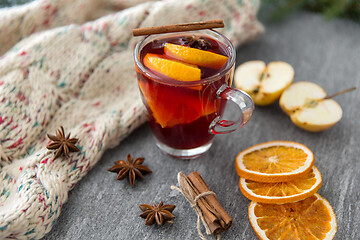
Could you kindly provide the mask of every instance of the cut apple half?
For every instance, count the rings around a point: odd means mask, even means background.
[[[317,84],[311,82],[301,81],[293,84],[286,89],[283,93],[281,97],[279,102],[280,106],[284,112],[290,115],[295,111],[299,109],[299,107],[305,105],[306,102],[310,102],[313,100],[324,99],[327,94],[325,90]]]
[[[300,128],[308,131],[315,132],[323,131],[331,127],[341,119],[342,115],[342,110],[340,105],[335,101],[331,99],[326,99],[326,91],[321,87],[315,83],[302,81],[293,84],[284,91],[280,99],[280,106],[283,110],[283,111],[289,115],[293,123]]]
[[[286,62],[278,61],[270,62],[267,66],[264,61],[259,61],[249,61],[242,64],[238,66],[235,72],[234,81],[236,87],[248,93],[253,99],[256,105],[265,106],[271,104],[277,100],[285,89],[287,87],[291,84],[294,78],[294,70],[292,66]]]

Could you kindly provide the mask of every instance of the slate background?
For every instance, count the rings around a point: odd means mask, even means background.
[[[156,148],[149,128],[146,124],[137,129],[116,148],[105,152],[101,160],[70,193],[68,201],[63,207],[62,212],[52,231],[45,236],[43,240],[69,239],[199,239],[196,229],[196,215],[184,198],[169,187],[177,182],[176,177],[179,170],[187,174],[195,170],[199,171],[212,190],[216,192],[220,202],[234,219],[234,224],[228,231],[222,234],[222,239],[257,239],[248,220],[247,208],[250,201],[243,196],[238,187],[238,177],[234,168],[234,159],[238,152],[257,143],[275,140],[288,140],[300,142],[308,146],[315,153],[316,165],[323,175],[323,183],[319,193],[329,201],[336,213],[338,224],[338,232],[334,239],[360,239],[360,192],[360,165],[359,161],[360,149],[360,95],[358,90],[339,96],[335,99],[343,107],[343,118],[336,126],[322,133],[310,133],[297,128],[282,111],[277,103],[267,107],[257,107],[251,120],[244,128],[232,134],[217,136],[210,151],[196,160],[186,161],[173,159],[163,154]],[[266,33],[256,41],[237,49],[237,65],[245,61],[257,59],[267,61],[282,60],[291,64],[295,70],[295,81],[305,80],[314,82],[322,86],[330,94],[352,86],[360,87],[360,25],[348,20],[339,19],[329,22],[320,15],[306,12],[300,12],[280,23],[266,26]],[[152,169],[153,173],[146,176],[144,180],[136,182],[135,188],[131,188],[126,180],[116,181],[116,175],[107,171],[114,161],[125,158],[128,152],[137,157],[146,157],[145,163]],[[161,227],[144,225],[144,220],[139,217],[140,212],[138,204],[162,201],[177,205],[173,213],[176,217],[174,224]],[[234,117],[234,108],[230,106],[228,116]]]
[[[360,150],[360,95],[358,90],[339,96],[335,99],[343,107],[343,118],[336,126],[322,133],[310,133],[297,128],[282,111],[277,103],[267,107],[257,107],[251,120],[244,128],[232,134],[217,136],[210,151],[196,160],[186,161],[173,159],[163,154],[155,147],[149,127],[145,124],[131,134],[117,147],[106,152],[100,161],[88,175],[70,192],[68,201],[64,206],[61,214],[53,229],[44,239],[48,240],[63,239],[199,239],[196,230],[196,215],[189,205],[181,195],[170,189],[171,184],[176,184],[176,176],[179,171],[186,173],[196,170],[200,172],[212,190],[216,192],[220,202],[235,220],[233,226],[222,235],[222,239],[256,239],[248,218],[247,209],[249,202],[241,193],[238,187],[238,177],[234,168],[234,159],[238,152],[257,143],[275,140],[288,140],[300,142],[308,146],[315,153],[316,165],[323,175],[323,183],[319,193],[329,201],[336,213],[338,224],[338,232],[334,239],[360,239],[360,203],[360,165],[359,160]],[[282,23],[266,26],[266,33],[256,41],[237,49],[237,64],[250,60],[258,59],[266,61],[281,60],[289,63],[295,68],[295,81],[305,80],[314,82],[322,86],[330,94],[352,86],[360,87],[360,73],[359,69],[360,59],[360,26],[348,20],[339,19],[328,22],[321,15],[305,12],[299,12]],[[107,171],[114,161],[125,158],[127,153],[131,153],[136,157],[146,157],[145,163],[153,170],[153,174],[149,175],[142,181],[138,181],[133,190],[126,181],[115,181],[116,175]],[[176,217],[174,224],[161,227],[154,226],[150,227],[144,225],[144,220],[137,216],[141,213],[137,204],[157,202],[161,200],[177,206],[173,213]],[[234,114],[230,108],[230,117]]]

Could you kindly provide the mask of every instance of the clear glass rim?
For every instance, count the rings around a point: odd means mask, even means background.
[[[174,85],[191,86],[197,85],[214,81],[218,80],[220,75],[221,77],[231,70],[235,63],[236,56],[236,52],[234,47],[229,39],[222,34],[212,29],[205,29],[208,31],[210,31],[217,35],[225,41],[226,46],[230,51],[229,61],[227,61],[226,66],[222,70],[215,74],[206,78],[196,81],[179,81],[176,83],[172,82],[170,83],[164,80],[159,76],[153,73],[146,69],[146,68],[140,60],[139,55],[142,45],[149,37],[154,35],[148,35],[143,39],[136,44],[134,51],[134,55],[135,63],[141,72],[145,74],[152,79],[159,82],[166,84]],[[179,34],[179,32],[175,32],[174,34]],[[157,34],[160,36],[166,34]],[[204,30],[198,30],[199,32]],[[184,32],[185,34],[189,32]],[[189,31],[194,32],[196,31]]]

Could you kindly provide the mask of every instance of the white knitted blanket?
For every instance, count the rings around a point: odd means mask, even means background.
[[[136,0],[38,0],[26,5],[0,10],[0,192],[0,239],[39,239],[50,231],[68,197],[68,192],[97,162],[105,150],[118,145],[123,138],[145,121],[145,113],[138,91],[132,54],[134,46],[139,39],[131,36],[132,28],[224,18],[226,28],[219,30],[231,39],[235,46],[252,39],[263,31],[263,27],[256,21],[256,13],[259,6],[259,0],[173,0],[156,1]],[[45,133],[54,133],[61,124],[74,137],[79,138],[77,145],[82,151],[75,153],[71,153],[69,158],[62,157],[53,160],[54,153],[45,148],[49,141]]]

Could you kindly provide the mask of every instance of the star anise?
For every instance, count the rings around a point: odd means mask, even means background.
[[[176,206],[167,204],[168,205],[163,205],[163,204],[162,200],[157,207],[153,202],[152,205],[145,204],[139,205],[140,209],[144,212],[143,213],[139,215],[141,217],[145,219],[145,224],[151,226],[149,225],[153,225],[156,222],[157,225],[162,225],[166,222],[173,223],[172,219],[176,218],[175,217],[172,213]]]
[[[57,130],[56,135],[47,134],[48,138],[53,141],[53,142],[47,145],[47,149],[51,150],[55,150],[56,148],[54,160],[55,159],[59,157],[59,156],[63,154],[67,157],[69,157],[69,152],[77,152],[81,150],[75,145],[78,141],[78,139],[76,138],[70,138],[70,132],[66,137],[63,126],[59,126],[61,127]]]
[[[181,40],[183,43],[183,44],[188,46],[192,48],[195,48],[203,50],[207,50],[212,48],[212,46],[210,42],[206,39],[205,38],[193,35],[191,36],[186,36],[181,38]]]
[[[141,164],[143,163],[145,159],[143,158],[136,158],[134,162],[133,160],[133,156],[129,153],[127,156],[127,162],[123,160],[119,160],[115,162],[113,167],[109,168],[108,171],[114,172],[118,173],[117,180],[121,180],[125,178],[128,173],[129,177],[129,181],[131,186],[133,187],[135,182],[136,176],[139,176],[140,178],[144,178],[143,174],[146,175],[144,174],[152,173],[152,171],[146,166]]]

